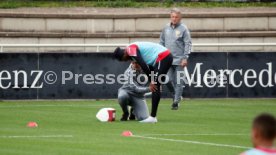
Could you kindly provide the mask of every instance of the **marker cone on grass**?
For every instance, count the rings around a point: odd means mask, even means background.
[[[28,122],[27,127],[32,128],[38,127],[38,124],[35,122]]]
[[[129,137],[129,136],[133,136],[132,132],[130,131],[123,131],[122,136]]]

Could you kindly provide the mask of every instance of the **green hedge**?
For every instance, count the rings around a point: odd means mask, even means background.
[[[276,7],[276,2],[270,2],[266,3],[258,2],[228,2],[231,0],[225,0],[225,2],[183,2],[183,0],[152,0],[148,1],[142,0],[80,0],[26,0],[1,0],[0,3],[0,8],[8,8],[31,7],[107,7],[111,8],[128,7],[138,8],[157,7],[186,7],[199,8],[222,7]],[[269,0],[262,0],[265,1],[271,1]]]

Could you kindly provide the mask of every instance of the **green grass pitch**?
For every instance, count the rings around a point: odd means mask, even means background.
[[[0,155],[16,154],[25,155],[51,154],[66,155],[70,154],[81,155],[85,154],[106,155],[152,155],[156,154],[161,155],[181,155],[185,154],[190,155],[233,155],[241,153],[251,146],[250,137],[251,120],[258,114],[264,112],[268,112],[276,115],[276,99],[194,99],[182,101],[179,111],[174,111],[170,110],[170,100],[162,99],[159,107],[157,124],[142,124],[136,121],[122,122],[118,121],[122,113],[116,101],[114,100],[86,101],[0,101]],[[116,117],[116,121],[111,123],[102,123],[96,120],[95,116],[97,111],[103,107],[112,107],[117,110]],[[120,134],[127,129],[133,132],[134,137],[124,137]],[[26,125],[30,120],[38,123],[38,128],[27,128]]]

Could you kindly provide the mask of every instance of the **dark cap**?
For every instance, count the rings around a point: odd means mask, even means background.
[[[124,55],[124,51],[126,50],[119,48],[121,47],[117,47],[114,51],[113,56],[114,58],[120,61],[121,61]]]

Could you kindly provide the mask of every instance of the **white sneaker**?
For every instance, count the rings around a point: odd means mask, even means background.
[[[141,121],[138,122],[142,123],[157,123],[157,118],[155,117],[149,116],[149,117]]]

